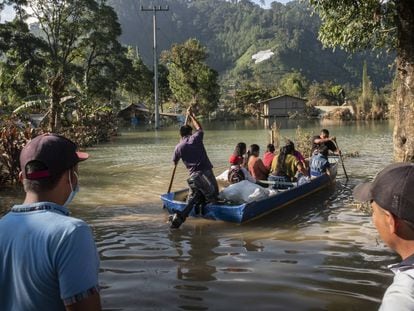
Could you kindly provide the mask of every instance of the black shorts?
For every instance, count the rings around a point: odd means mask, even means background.
[[[214,202],[217,200],[218,192],[218,185],[216,179],[212,170],[207,170],[205,171],[199,171],[192,173],[190,177],[187,181],[190,188],[192,192],[198,191],[202,193],[205,198],[207,202]]]

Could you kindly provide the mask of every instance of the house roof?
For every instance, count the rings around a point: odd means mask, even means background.
[[[126,103],[121,103],[121,109],[118,114],[119,115],[123,113],[132,109],[144,112],[149,112],[148,108],[143,104],[141,103],[130,103],[132,104]]]
[[[259,103],[263,103],[268,102],[272,100],[279,99],[279,98],[288,97],[301,100],[305,102],[308,100],[299,97],[288,95],[281,95],[279,96],[274,97],[261,101],[259,101]]]

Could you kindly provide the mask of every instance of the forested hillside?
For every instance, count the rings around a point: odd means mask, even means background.
[[[320,22],[317,15],[312,15],[310,10],[305,4],[294,1],[285,5],[274,2],[270,9],[264,9],[246,0],[239,1],[209,0],[159,0],[155,5],[169,6],[169,11],[157,13],[159,52],[170,48],[174,42],[182,43],[189,38],[195,38],[208,47],[209,58],[208,63],[220,73],[223,80],[234,85],[247,80],[255,82],[264,87],[271,86],[286,73],[298,71],[309,80],[321,82],[327,80],[342,84],[349,83],[355,86],[360,85],[363,63],[366,59],[368,66],[368,74],[376,87],[381,87],[390,82],[393,75],[393,55],[383,55],[378,57],[369,51],[352,55],[339,50],[324,49],[316,37]],[[145,0],[111,0],[107,3],[113,6],[118,15],[123,31],[121,39],[122,43],[137,46],[143,59],[150,67],[152,62],[152,12],[141,12],[141,6],[147,8],[152,6],[155,1]],[[256,64],[251,56],[260,51],[269,49],[275,54],[269,59]]]

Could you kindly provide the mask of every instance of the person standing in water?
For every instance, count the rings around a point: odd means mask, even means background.
[[[213,167],[209,159],[203,143],[204,132],[199,122],[196,118],[190,106],[187,111],[188,118],[190,122],[196,130],[194,134],[192,132],[192,126],[185,124],[180,129],[180,134],[181,138],[180,142],[176,145],[173,156],[173,161],[176,166],[181,158],[189,172],[190,176],[187,181],[190,191],[186,207],[183,211],[178,212],[171,216],[169,220],[171,224],[170,227],[174,229],[179,228],[185,221],[191,211],[195,208],[200,214],[205,204],[216,201],[218,194],[218,185],[212,169]]]

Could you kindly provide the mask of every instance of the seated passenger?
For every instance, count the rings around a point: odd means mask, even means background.
[[[232,184],[245,180],[255,183],[256,181],[250,174],[244,166],[245,160],[244,156],[246,152],[246,143],[241,142],[236,145],[236,147],[229,159],[230,167],[228,173],[228,181]]]
[[[266,168],[270,170],[272,161],[275,155],[274,153],[275,149],[274,145],[272,144],[268,144],[267,147],[267,151],[264,153],[263,158],[263,164],[264,164]]]
[[[289,182],[293,181],[295,177],[297,172],[299,172],[306,176],[306,171],[305,171],[301,162],[297,160],[293,154],[293,150],[292,145],[288,144],[281,148],[279,155],[275,156],[272,162],[271,168],[271,172],[269,176],[269,181],[276,181]]]
[[[268,172],[269,174],[269,169],[265,167],[265,166],[260,158],[259,159],[260,147],[256,144],[252,144],[250,147],[249,153],[248,164],[248,169],[251,175],[257,180],[267,180]]]
[[[240,142],[236,145],[235,149],[229,159],[230,164],[234,164],[244,166],[245,166],[246,159],[245,161],[245,156],[247,149],[246,145],[244,142]]]
[[[307,164],[305,159],[303,155],[298,151],[295,149],[295,145],[294,145],[293,141],[292,141],[288,139],[286,143],[286,145],[290,145],[293,150],[293,154],[298,161],[302,163],[303,166],[306,171],[306,174],[304,175],[308,176],[307,168]]]
[[[328,158],[329,149],[327,145],[321,144],[318,149],[318,153],[314,154],[311,159],[310,164],[310,171],[311,179],[313,179],[322,175],[326,173],[326,174],[330,175],[330,170],[329,172],[330,164]]]

